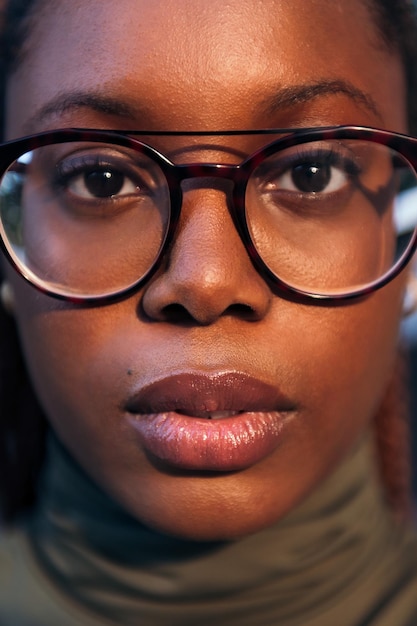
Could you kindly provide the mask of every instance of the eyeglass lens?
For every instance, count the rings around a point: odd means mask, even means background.
[[[163,170],[155,158],[129,147],[112,144],[77,141],[38,147],[12,162],[0,181],[0,200],[1,234],[7,249],[15,263],[30,279],[55,293],[85,296],[105,295],[128,288],[148,273],[160,255],[170,224],[170,189]],[[408,198],[417,185],[415,172],[405,158],[385,145],[358,139],[329,139],[306,142],[278,150],[259,163],[259,159],[251,165],[245,192],[245,220],[255,248],[270,271],[290,286],[309,293],[331,295],[353,292],[381,278],[401,259],[411,241],[417,220],[410,212]]]
[[[170,215],[170,205],[168,184],[159,166],[148,157],[128,148],[96,143],[84,143],[76,142],[40,147],[24,155],[11,164],[1,182],[0,188],[2,225],[9,249],[19,265],[23,266],[54,291],[77,295],[98,295],[117,291],[137,282],[153,265],[158,256],[167,231]]]
[[[399,261],[410,243],[417,221],[414,210],[412,214],[407,197],[417,184],[415,172],[405,158],[384,145],[360,140],[326,140],[294,146],[271,156],[252,172],[246,195],[246,208],[249,230],[257,251],[271,271],[289,285],[299,290],[317,294],[332,295],[353,292],[370,284],[384,275]]]

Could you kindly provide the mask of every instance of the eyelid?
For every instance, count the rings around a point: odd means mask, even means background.
[[[74,153],[62,159],[55,165],[54,169],[53,184],[59,187],[65,186],[68,181],[91,170],[97,169],[101,170],[106,168],[116,170],[136,183],[143,191],[154,186],[155,182],[150,171],[145,169],[145,166],[132,160],[130,155],[95,153],[89,154],[88,152],[84,154]]]
[[[320,147],[316,144],[312,145],[310,151],[307,144],[295,145],[293,153],[286,149],[271,156],[257,168],[259,175],[263,175],[268,176],[268,170],[279,162],[279,168],[272,173],[272,178],[275,179],[284,173],[289,169],[299,164],[317,161],[325,162],[328,165],[341,168],[351,177],[357,177],[363,172],[363,164],[359,162],[359,155],[353,154],[352,150],[343,150],[337,149],[333,146],[329,147]],[[270,182],[271,178],[267,178],[266,182]],[[277,157],[276,161],[273,160],[273,156]]]

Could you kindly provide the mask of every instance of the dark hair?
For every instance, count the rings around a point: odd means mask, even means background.
[[[29,379],[19,345],[19,341],[13,318],[0,308],[0,515],[4,521],[9,522],[34,502],[36,491],[36,481],[43,458],[45,421]],[[404,372],[404,357],[399,358],[394,374],[374,423],[382,478],[390,505],[395,512],[404,514],[408,506],[410,494],[410,478],[408,414],[405,398],[407,387]],[[407,83],[409,131],[417,134],[417,28],[412,0],[364,0],[376,24],[382,43],[393,51],[397,51],[402,59]],[[1,13],[0,36],[0,128],[3,128],[5,83],[7,75],[24,53],[24,44],[28,36],[32,19],[44,0],[7,0]]]
[[[393,52],[397,50],[402,60],[405,73],[407,93],[408,125],[410,134],[417,134],[417,34],[416,7],[413,0],[366,0],[366,4],[373,16],[383,42]]]

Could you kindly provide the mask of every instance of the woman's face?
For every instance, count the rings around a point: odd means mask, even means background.
[[[404,282],[404,275],[363,301],[337,307],[299,304],[276,295],[253,267],[228,213],[224,189],[189,183],[185,188],[182,217],[174,241],[159,271],[139,292],[113,305],[91,308],[66,305],[33,290],[9,270],[17,301],[17,317],[26,356],[39,397],[56,432],[89,474],[138,519],[164,532],[206,540],[236,537],[272,524],[304,498],[350,450],[374,416],[392,367]],[[25,56],[9,82],[8,138],[60,127],[197,130],[277,128],[356,124],[406,131],[401,62],[383,47],[362,1],[330,3],[326,0],[232,0],[226,4],[220,0],[132,0],[45,2],[38,13]],[[223,138],[221,149],[165,142],[163,149],[179,162],[206,161],[238,162],[255,147],[247,138]]]

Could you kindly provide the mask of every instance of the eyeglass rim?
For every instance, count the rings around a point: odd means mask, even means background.
[[[356,139],[387,146],[404,157],[417,174],[417,138],[406,134],[374,127],[353,125],[287,128],[235,129],[213,131],[205,130],[196,131],[158,130],[127,130],[72,127],[48,130],[0,143],[0,179],[7,169],[18,157],[39,147],[75,141],[107,142],[142,151],[158,162],[166,178],[169,189],[171,204],[171,219],[158,255],[150,269],[134,283],[110,293],[87,295],[69,293],[51,288],[48,283],[16,263],[1,235],[0,247],[11,265],[24,280],[40,292],[59,300],[82,306],[91,306],[109,304],[126,298],[138,291],[157,271],[171,242],[178,224],[182,201],[181,193],[178,198],[170,174],[174,168],[178,171],[207,165],[213,167],[213,163],[195,163],[184,165],[176,165],[156,149],[135,137],[206,137],[267,135],[283,135],[246,157],[241,163],[232,165],[216,165],[228,172],[240,169],[248,177],[261,158],[266,158],[275,152],[302,143],[308,137],[308,142],[320,139]],[[266,264],[256,249],[250,235],[246,220],[238,219],[237,212],[242,205],[235,185],[231,216],[254,266],[275,292],[282,297],[307,304],[337,305],[367,297],[393,280],[407,265],[417,247],[417,228],[415,229],[406,249],[393,267],[377,279],[357,289],[335,294],[319,294],[299,289],[280,279]]]

